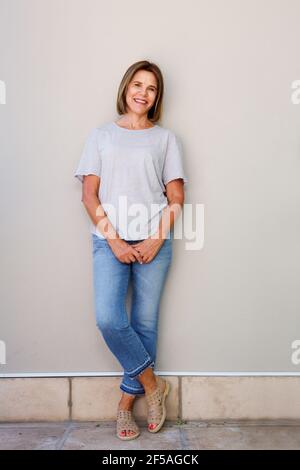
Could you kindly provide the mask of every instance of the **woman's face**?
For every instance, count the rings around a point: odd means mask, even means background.
[[[157,81],[155,75],[151,72],[143,70],[139,70],[133,77],[133,78],[129,84],[126,96],[126,102],[129,110],[139,115],[140,116],[148,113],[155,101],[157,94]]]

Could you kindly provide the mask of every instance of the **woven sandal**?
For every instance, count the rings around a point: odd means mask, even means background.
[[[156,378],[158,385],[156,389],[152,392],[145,395],[148,406],[148,414],[147,418],[148,424],[148,430],[150,432],[155,433],[159,431],[163,425],[166,417],[166,411],[165,400],[168,394],[170,389],[170,385],[168,381],[156,375]],[[156,424],[154,429],[149,428],[150,424]]]
[[[131,410],[128,410],[118,409],[117,416],[117,437],[122,440],[131,440],[137,438],[140,434],[139,428],[136,423],[135,421]],[[127,434],[129,430],[134,432],[134,434],[127,435],[122,436],[120,433],[123,431],[126,431],[126,435]]]

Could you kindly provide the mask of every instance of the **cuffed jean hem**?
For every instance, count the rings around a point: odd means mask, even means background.
[[[145,394],[145,393],[144,389],[135,390],[130,388],[125,385],[121,384],[120,387],[120,389],[124,392],[128,393],[132,395],[140,395]]]
[[[154,364],[154,361],[150,358],[149,358],[140,366],[132,371],[129,372],[127,371],[128,376],[132,379],[134,379],[138,377],[146,368],[151,367],[153,368]]]

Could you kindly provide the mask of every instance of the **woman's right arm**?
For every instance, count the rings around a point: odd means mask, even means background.
[[[83,176],[82,195],[82,201],[90,218],[97,229],[105,238],[116,257],[122,262],[128,263],[138,261],[142,264],[142,257],[138,251],[124,240],[120,238],[118,234],[112,225],[105,212],[98,197],[100,184],[100,178],[95,175],[91,174],[89,175]]]

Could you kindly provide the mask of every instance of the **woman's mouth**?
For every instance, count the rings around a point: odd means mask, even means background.
[[[139,104],[144,105],[148,104],[147,103],[147,101],[145,100],[134,98],[134,101]]]

